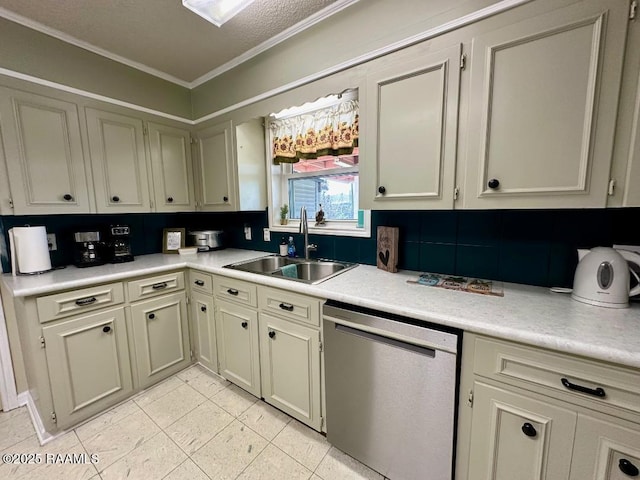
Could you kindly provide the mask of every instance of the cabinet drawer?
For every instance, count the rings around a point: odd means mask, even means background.
[[[320,326],[320,312],[321,300],[316,298],[306,296],[275,289],[265,287],[260,289],[259,296],[259,305],[261,310],[282,317],[287,318],[318,327]]]
[[[476,374],[529,389],[537,389],[545,387],[569,396],[570,400],[577,403],[594,402],[600,405],[608,405],[633,411],[640,412],[640,372],[590,360],[577,358],[571,356],[503,342],[491,339],[477,338],[475,346],[474,370]]]
[[[184,289],[184,272],[173,272],[167,274],[150,277],[144,279],[128,282],[129,301],[134,302],[141,299],[153,297],[159,295]]]
[[[241,304],[249,306],[257,307],[257,288],[255,284],[225,277],[215,277],[214,282],[214,294],[219,298],[235,302]]]
[[[189,274],[191,288],[198,291],[211,294],[213,293],[213,283],[212,276],[208,274],[196,271],[191,270]]]
[[[122,283],[109,284],[66,292],[37,298],[37,308],[40,322],[43,323],[65,317],[110,306],[119,304],[124,302],[124,292]]]

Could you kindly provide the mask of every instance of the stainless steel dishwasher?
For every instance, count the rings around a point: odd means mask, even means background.
[[[323,310],[325,361],[327,439],[332,444],[392,480],[450,480],[453,476],[453,462],[457,385],[459,332],[453,330],[443,331],[421,325],[417,321],[328,301]]]

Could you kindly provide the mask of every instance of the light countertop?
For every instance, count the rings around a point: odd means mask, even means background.
[[[389,273],[367,265],[358,266],[316,285],[308,285],[303,283],[223,268],[227,264],[264,256],[267,252],[231,249],[192,255],[171,255],[155,254],[136,257],[133,262],[80,269],[72,266],[40,275],[13,277],[7,273],[1,277],[5,285],[14,296],[33,296],[69,289],[183,268],[191,268],[314,296],[402,315],[471,332],[483,334],[633,367],[640,368],[640,303],[625,309],[611,309],[587,305],[571,300],[570,295],[554,293],[545,288],[508,283],[504,283],[504,297],[496,297],[406,283],[417,278],[419,272],[404,271]]]

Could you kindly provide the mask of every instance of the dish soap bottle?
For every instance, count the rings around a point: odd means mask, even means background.
[[[291,235],[289,238],[289,242],[287,252],[288,256],[293,258],[296,254],[296,249],[293,238]]]
[[[282,236],[279,246],[279,255],[282,256],[287,256],[288,254],[288,246],[284,236],[283,238]]]

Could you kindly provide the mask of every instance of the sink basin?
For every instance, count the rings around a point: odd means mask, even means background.
[[[252,260],[226,265],[223,267],[264,275],[275,276],[283,279],[302,282],[312,284],[316,284],[354,267],[358,264],[352,263],[335,261],[322,259],[314,260],[307,260],[300,258],[293,258],[271,255]],[[281,268],[288,265],[295,265],[297,274],[295,279],[293,276],[284,276]]]

